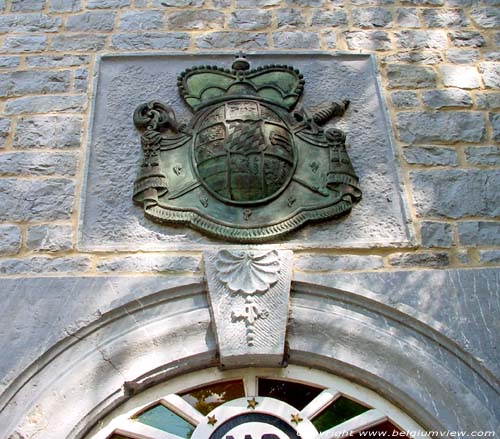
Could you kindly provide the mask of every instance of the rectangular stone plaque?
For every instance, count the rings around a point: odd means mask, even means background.
[[[186,226],[157,224],[145,218],[142,207],[132,204],[133,185],[141,162],[142,153],[139,136],[132,122],[132,114],[139,104],[152,100],[160,100],[173,107],[180,122],[188,123],[193,115],[178,94],[177,77],[188,68],[201,65],[214,65],[230,68],[234,54],[205,54],[111,55],[101,57],[97,65],[86,168],[86,179],[83,189],[78,243],[80,249],[88,251],[132,250],[205,249],[215,244],[231,244],[204,235]],[[329,125],[346,131],[348,152],[360,181],[363,197],[350,214],[339,219],[310,224],[269,243],[289,248],[342,247],[406,246],[412,242],[412,236],[395,160],[387,114],[380,92],[373,60],[370,55],[311,53],[254,53],[246,55],[252,68],[272,64],[286,64],[297,68],[304,75],[305,87],[302,100],[297,104],[313,109],[323,103],[347,99],[351,102],[348,111]]]

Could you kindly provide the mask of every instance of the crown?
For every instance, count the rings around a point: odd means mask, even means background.
[[[289,110],[295,106],[303,91],[305,81],[298,70],[286,65],[269,65],[250,70],[250,65],[244,56],[240,55],[232,64],[231,69],[226,69],[216,66],[199,66],[185,70],[178,78],[179,93],[185,101],[194,111],[203,107],[233,97],[237,98],[246,97],[256,98],[269,103],[274,104]]]

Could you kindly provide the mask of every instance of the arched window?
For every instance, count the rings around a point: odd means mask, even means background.
[[[87,435],[86,439],[317,439],[372,436],[387,437],[423,430],[420,426],[401,410],[372,391],[339,377],[320,371],[295,365],[282,369],[264,369],[252,368],[223,371],[214,368],[181,376],[136,395],[105,418]]]

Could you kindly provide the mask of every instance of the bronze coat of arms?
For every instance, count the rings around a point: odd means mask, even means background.
[[[303,109],[294,109],[302,94],[305,82],[298,70],[286,65],[271,65],[250,70],[248,61],[242,56],[233,61],[231,69],[209,66],[194,67],[183,72],[178,79],[179,92],[188,106],[195,112],[189,125],[177,123],[173,109],[161,102],[153,101],[140,105],[134,113],[134,124],[140,132],[144,158],[134,188],[134,201],[144,206],[145,216],[154,221],[168,223],[183,223],[213,236],[240,242],[263,242],[295,229],[307,222],[332,218],[347,213],[361,197],[358,181],[346,150],[345,135],[340,129],[323,127],[330,119],[343,115],[350,102],[331,103],[313,113]]]

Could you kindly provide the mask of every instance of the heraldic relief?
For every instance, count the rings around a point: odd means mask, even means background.
[[[348,101],[330,103],[315,112],[295,108],[303,92],[305,80],[298,70],[286,65],[272,65],[251,69],[248,61],[240,55],[229,69],[213,66],[199,66],[184,71],[178,79],[179,93],[195,114],[189,124],[179,124],[171,107],[157,100],[140,105],[134,113],[134,124],[140,132],[144,158],[134,188],[134,201],[143,205],[146,217],[154,221],[166,223],[183,223],[213,236],[239,242],[263,242],[295,229],[307,222],[332,218],[347,213],[361,197],[358,181],[346,150],[345,133],[335,128],[322,128],[330,119],[343,115],[349,105]]]

